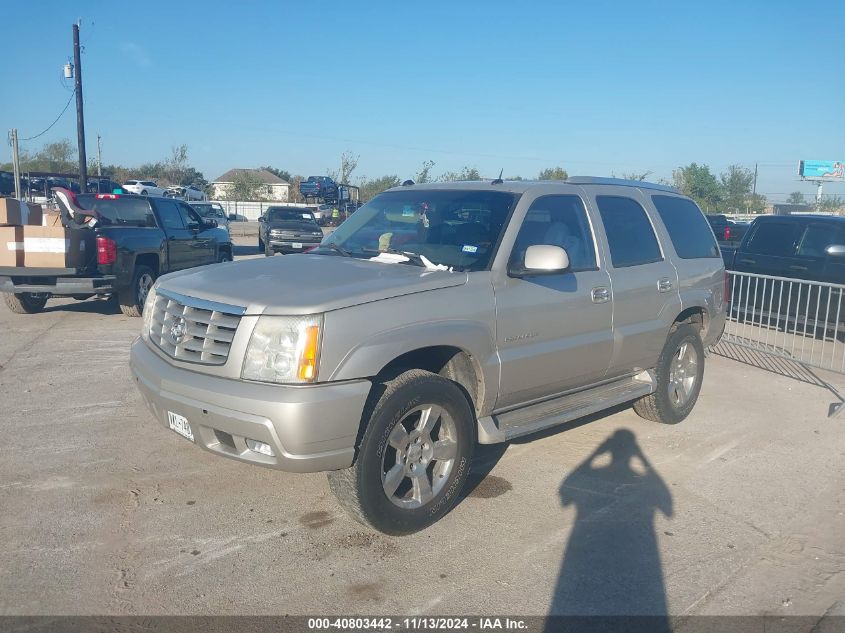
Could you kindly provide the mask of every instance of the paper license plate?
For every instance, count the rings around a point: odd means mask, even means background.
[[[292,243],[292,247],[294,248],[301,249],[303,246],[303,244],[301,243]]]
[[[170,429],[185,437],[193,442],[194,440],[194,436],[190,425],[187,419],[184,417],[175,413],[168,411],[168,420]]]

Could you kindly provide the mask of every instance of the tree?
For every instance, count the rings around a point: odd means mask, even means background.
[[[287,180],[290,184],[288,196],[288,202],[304,202],[304,198],[300,195],[300,183],[306,178],[300,175],[293,175]]]
[[[699,165],[694,162],[685,167],[680,167],[673,172],[673,182],[675,187],[698,203],[706,213],[715,211],[722,198],[722,187],[719,181],[707,165]]]
[[[341,156],[340,166],[338,171],[327,169],[327,175],[333,179],[337,184],[349,184],[350,182],[351,175],[356,168],[360,157],[349,151],[344,151]]]
[[[650,170],[643,172],[623,172],[620,177],[621,178],[626,180],[641,181],[645,181],[653,172]]]
[[[720,177],[722,188],[722,197],[726,212],[743,212],[749,205],[749,198],[751,195],[754,178],[754,173],[749,169],[736,165],[730,165],[727,171],[722,173]]]
[[[365,202],[370,200],[377,195],[382,192],[393,187],[399,186],[402,183],[397,175],[386,175],[378,178],[370,180],[365,177],[361,180],[359,191],[361,200]]]
[[[564,180],[568,179],[568,174],[566,170],[558,166],[541,170],[538,176],[538,180]]]
[[[790,193],[787,199],[787,203],[792,204],[806,204],[804,193],[797,191],[795,191]]]
[[[829,196],[823,197],[819,205],[819,210],[823,212],[841,214],[845,208],[845,199],[837,195],[831,195]]]
[[[427,183],[432,181],[431,170],[434,166],[435,162],[431,160],[427,160],[423,162],[420,171],[416,175],[414,179],[415,183]]]
[[[459,172],[452,172],[454,171],[447,172],[441,175],[439,180],[444,181],[461,181],[482,180],[479,171],[475,168],[465,167]]]
[[[751,214],[761,214],[765,212],[767,203],[766,197],[761,194],[753,194],[747,198],[747,208]]]
[[[264,197],[262,191],[263,184],[254,172],[250,170],[238,170],[233,179],[233,183],[226,188],[224,196],[226,200],[235,201],[245,201],[262,200]]]

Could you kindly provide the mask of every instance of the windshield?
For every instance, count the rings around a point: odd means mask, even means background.
[[[392,250],[422,255],[435,264],[440,264],[460,270],[481,270],[487,267],[507,219],[518,198],[517,194],[494,191],[478,191],[410,190],[383,193],[362,207],[326,239],[325,243],[337,245],[353,256],[369,258]]]
[[[310,222],[315,222],[312,213],[307,209],[288,208],[270,207],[267,212],[267,221],[287,221]]]

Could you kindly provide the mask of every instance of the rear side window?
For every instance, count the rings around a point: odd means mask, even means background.
[[[656,236],[646,213],[642,206],[632,198],[617,196],[597,196],[596,200],[608,240],[612,264],[615,268],[628,267],[661,261],[662,257]]]
[[[686,259],[709,258],[717,258],[721,256],[710,226],[697,206],[690,200],[673,196],[654,195],[652,199],[663,223],[666,228],[676,252],[680,258]]]
[[[76,197],[83,208],[97,211],[101,217],[101,224],[106,225],[132,226],[139,227],[156,227],[156,222],[148,199],[137,197],[123,196],[119,198],[98,198],[94,195],[84,194]]]
[[[795,252],[795,248],[803,227],[795,222],[759,222],[749,240],[745,250],[750,253],[774,256],[792,256]]]

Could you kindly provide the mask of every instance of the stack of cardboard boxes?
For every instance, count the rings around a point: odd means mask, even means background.
[[[86,243],[91,241],[91,231],[86,229],[68,229],[63,227],[60,215],[53,212],[44,213],[41,206],[37,204],[23,202],[12,198],[0,198],[0,267],[71,268],[84,267],[92,249],[86,249]]]

